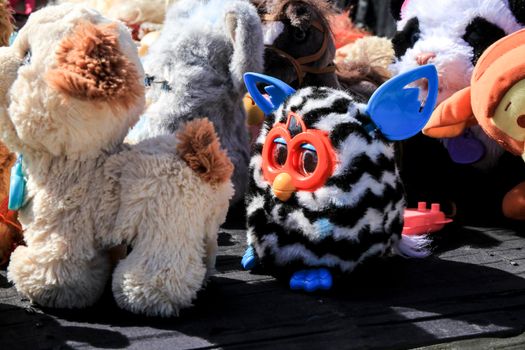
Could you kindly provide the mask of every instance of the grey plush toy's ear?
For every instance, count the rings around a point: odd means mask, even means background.
[[[525,25],[525,0],[509,0],[509,7],[516,19],[520,24]]]
[[[243,75],[247,72],[262,72],[263,68],[263,59],[264,49],[262,27],[260,19],[254,6],[247,2],[241,1],[235,1],[229,6],[224,18],[226,30],[233,44],[233,53],[229,67],[233,83],[237,90],[245,90]]]

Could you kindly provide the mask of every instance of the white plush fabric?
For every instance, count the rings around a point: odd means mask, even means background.
[[[436,54],[436,58],[431,61],[438,69],[440,77],[440,91],[438,103],[450,96],[455,92],[469,85],[473,67],[471,60],[472,56],[472,48],[462,39],[466,28],[474,18],[481,17],[498,26],[509,34],[522,28],[509,9],[506,0],[442,0],[436,1],[408,0],[402,14],[402,20],[397,23],[398,30],[402,30],[410,19],[417,16],[421,32],[419,40],[415,44],[413,48],[407,50],[404,56],[397,60],[393,67],[396,73],[402,73],[417,67],[416,56],[421,53],[432,52]]]
[[[401,20],[397,24],[397,29],[401,31],[410,19],[417,18],[419,22],[420,33],[419,38],[411,48],[391,66],[391,70],[398,74],[406,72],[419,66],[416,60],[417,56],[422,53],[435,53],[436,57],[429,62],[435,65],[439,74],[439,86],[438,104],[456,92],[470,85],[470,80],[474,67],[472,63],[473,50],[463,38],[465,30],[474,18],[480,17],[498,26],[508,35],[524,27],[516,19],[510,10],[506,0],[441,0],[437,1],[409,0],[403,10]],[[489,138],[478,128],[472,128],[473,133],[485,145],[486,155],[481,161],[476,163],[475,167],[486,170],[494,167],[504,151],[497,143]]]
[[[81,4],[99,11],[103,14],[113,19],[118,19],[132,24],[146,22],[151,23],[162,24],[164,20],[168,7],[178,0],[55,0],[55,4],[72,3]]]
[[[177,315],[180,308],[189,306],[214,265],[219,225],[225,220],[228,204],[233,193],[231,181],[212,186],[200,179],[180,157],[176,149],[177,139],[172,135],[147,139],[133,146],[124,145],[123,140],[128,130],[138,118],[144,106],[144,95],[139,96],[128,108],[116,108],[106,101],[95,103],[80,100],[54,90],[46,82],[45,75],[54,65],[58,43],[66,38],[82,20],[97,24],[110,22],[93,10],[68,4],[43,9],[32,15],[11,48],[0,48],[0,137],[13,150],[24,154],[24,172],[28,178],[26,204],[19,212],[27,247],[19,246],[12,255],[7,275],[20,293],[38,304],[51,307],[77,308],[93,304],[101,294],[110,274],[107,249],[123,242],[132,246],[132,253],[119,263],[113,275],[112,285],[116,301],[123,308],[133,312],[159,316]],[[117,24],[120,51],[137,67],[141,85],[143,75],[136,49],[125,25]],[[22,66],[22,59],[30,49],[32,60]]]

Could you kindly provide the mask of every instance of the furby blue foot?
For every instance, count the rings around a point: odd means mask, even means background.
[[[254,268],[257,262],[257,258],[255,250],[253,246],[249,245],[245,252],[241,262],[242,265],[245,270],[250,270]]]
[[[317,290],[327,290],[331,289],[333,283],[332,278],[330,271],[324,268],[315,269],[303,270],[297,272],[293,274],[290,280],[290,288],[293,290],[303,290],[307,292],[313,292]]]

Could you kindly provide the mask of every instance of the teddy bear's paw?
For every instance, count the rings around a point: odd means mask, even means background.
[[[102,294],[109,271],[107,258],[100,256],[88,262],[80,263],[76,261],[50,259],[46,261],[44,254],[23,246],[19,246],[12,255],[8,270],[8,277],[14,284],[19,293],[27,297],[34,303],[46,307],[69,308],[81,308],[94,304]]]
[[[198,292],[202,288],[206,274],[206,270],[203,264],[190,266],[186,265],[186,269],[168,268],[158,269],[154,272],[139,264],[135,265],[129,257],[122,261],[116,269],[113,275],[113,292],[115,300],[120,307],[129,311],[150,316],[158,316],[165,317],[178,316],[180,309],[190,307]]]

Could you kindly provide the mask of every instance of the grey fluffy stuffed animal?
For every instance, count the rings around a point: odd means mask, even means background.
[[[249,146],[249,139],[245,123],[245,113],[242,101],[245,91],[242,74],[249,71],[260,72],[263,68],[263,53],[264,49],[261,25],[256,9],[246,0],[181,0],[171,7],[167,15],[165,25],[159,38],[151,48],[144,62],[146,75],[147,99],[150,104],[138,125],[128,134],[128,141],[133,142],[162,134],[175,132],[182,121],[205,117],[212,121],[224,147],[227,151],[235,167],[233,178],[235,193],[232,204],[243,198],[248,178]]]

